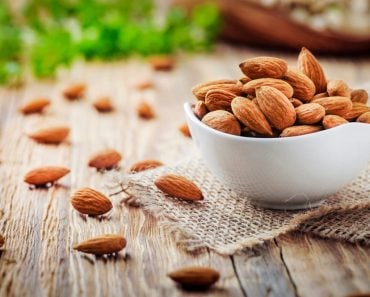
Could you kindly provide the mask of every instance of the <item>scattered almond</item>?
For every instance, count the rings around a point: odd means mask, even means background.
[[[50,100],[45,98],[39,97],[41,98],[36,98],[27,102],[20,107],[20,111],[25,115],[35,113],[41,113],[44,109],[44,108],[50,104]]]
[[[370,124],[370,111],[366,112],[361,115],[357,118],[357,122],[366,123]]]
[[[301,105],[295,109],[297,117],[298,123],[303,124],[312,125],[310,124],[315,124],[319,122],[324,118],[325,114],[325,108],[319,104],[315,103],[309,103]]]
[[[203,200],[203,195],[200,189],[191,181],[185,177],[173,174],[169,174],[158,177],[154,182],[157,188],[166,194],[173,197],[179,198],[184,200],[191,201]]]
[[[65,98],[70,100],[74,100],[82,98],[85,94],[86,89],[86,85],[83,83],[75,83],[77,84],[73,84],[64,89],[63,94]]]
[[[329,95],[330,96],[339,96],[346,97],[350,98],[351,94],[351,91],[347,84],[342,80],[330,80],[327,84],[327,92]]]
[[[351,94],[351,98],[352,102],[357,102],[361,103],[366,104],[368,100],[368,94],[366,90],[360,89],[355,89],[357,90],[352,90]]]
[[[187,289],[206,289],[215,283],[219,280],[220,276],[219,272],[214,269],[209,267],[195,266],[192,266],[179,269],[170,273],[168,273],[168,277],[182,286]]]
[[[294,91],[293,96],[293,97],[305,102],[311,101],[315,93],[315,86],[311,79],[309,78],[304,74],[300,72],[292,70],[288,70],[282,79],[284,80],[292,86]]]
[[[123,249],[126,245],[126,239],[120,235],[111,234],[107,234],[101,236],[92,238],[79,243],[75,246],[73,248],[78,251],[85,253],[94,254],[99,256],[101,255],[108,254],[117,253]]]
[[[312,100],[312,103],[317,103],[321,105],[325,108],[326,112],[327,115],[332,114],[336,115],[343,116],[349,112],[351,110],[352,106],[352,102],[349,98],[345,97],[337,96],[333,96],[335,97],[326,97]]]
[[[240,135],[241,130],[240,125],[236,118],[232,113],[222,110],[217,110],[208,113],[202,118],[202,122],[208,126],[219,131],[230,134],[236,135]]]
[[[53,183],[64,176],[70,172],[68,168],[56,166],[43,166],[45,167],[40,167],[32,170],[27,173],[24,177],[24,181],[29,184],[37,186],[43,186],[49,183]]]
[[[321,127],[319,126],[305,125],[298,125],[296,126],[292,126],[285,129],[284,129],[280,135],[282,137],[286,137],[299,136],[312,133],[317,132],[321,130]]]
[[[364,113],[370,111],[370,107],[365,104],[357,102],[353,102],[352,107],[347,113],[342,116],[347,120],[351,120],[355,119]]]
[[[67,137],[70,131],[69,127],[67,126],[53,126],[55,127],[43,128],[28,134],[29,137],[34,140],[40,143],[51,144],[58,144],[64,141]]]
[[[163,164],[163,163],[159,161],[155,160],[145,160],[134,163],[131,167],[130,166],[129,172],[132,173],[142,172],[143,171],[156,168],[164,165]]]
[[[110,200],[106,196],[99,192],[93,189],[89,188],[83,188],[74,192],[71,197],[71,203],[74,208],[81,213],[84,214],[95,216],[104,214],[111,210],[113,206]]]
[[[326,97],[330,97],[328,93],[326,92],[322,92],[324,93],[319,93],[315,95],[312,99],[312,100]]]
[[[154,88],[154,83],[152,81],[148,80],[142,80],[144,81],[140,81],[136,83],[135,88],[139,90],[144,90]]]
[[[113,104],[110,98],[108,97],[99,97],[93,104],[93,105],[97,111],[102,112],[109,112],[113,110],[114,109]]]
[[[246,83],[243,87],[243,92],[254,97],[256,94],[255,90],[260,87],[263,86],[268,86],[273,87],[283,93],[286,97],[291,98],[293,94],[293,88],[286,82],[280,79],[268,78],[261,78],[259,79],[251,80],[250,82]]]
[[[231,101],[236,97],[234,93],[220,89],[214,89],[209,91],[208,91],[205,98],[205,102],[206,106],[209,111],[221,110],[225,110],[231,112]]]
[[[297,107],[303,104],[303,102],[298,99],[294,98],[291,98],[290,101],[294,107]]]
[[[211,90],[221,90],[226,91],[232,93],[236,96],[238,96],[242,94],[242,86],[237,84],[235,80],[217,80],[215,81],[205,82],[205,83],[197,85],[198,86],[193,87],[192,91],[195,97],[199,100],[205,101],[206,94]]]
[[[198,101],[194,106],[193,110],[195,115],[201,120],[208,111],[204,101]]]
[[[272,57],[257,57],[251,58],[246,60],[239,64],[241,71],[248,77],[252,79],[265,78],[279,78],[283,76],[286,72],[288,67],[286,61],[278,58]]]
[[[155,117],[155,113],[153,108],[150,104],[145,101],[141,101],[137,106],[137,113],[140,118],[148,120],[153,118]]]
[[[93,167],[99,170],[105,169],[109,169],[113,168],[117,166],[122,157],[120,153],[113,149],[106,149],[100,151],[96,153],[89,159],[88,164],[91,167]]]
[[[179,131],[186,137],[192,138],[191,137],[191,133],[187,124],[188,123],[184,123],[179,126]]]
[[[153,69],[157,71],[169,71],[173,69],[175,65],[175,60],[171,57],[170,56],[158,55],[159,56],[154,56],[150,57],[149,62]]]
[[[343,124],[348,123],[348,121],[341,117],[337,115],[328,115],[324,117],[323,122],[322,122],[325,129],[329,129]]]

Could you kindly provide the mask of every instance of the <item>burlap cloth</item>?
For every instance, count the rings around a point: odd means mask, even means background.
[[[230,255],[244,248],[272,239],[281,234],[294,230],[311,233],[326,238],[330,238],[355,243],[370,244],[370,166],[358,178],[345,188],[325,201],[319,207],[307,210],[295,211],[283,211],[263,209],[252,205],[245,197],[240,197],[220,183],[207,169],[199,157],[195,155],[172,166],[167,166],[128,176],[110,176],[109,191],[116,192],[123,184],[129,188],[125,191],[131,193],[132,197],[127,199],[127,203],[137,203],[146,211],[158,219],[159,223],[175,236],[175,240],[187,250],[192,251],[204,248],[208,248],[224,255]],[[201,189],[205,197],[204,201],[193,203],[179,200],[175,198],[167,197],[154,186],[153,182],[156,177],[165,173],[176,173],[187,177],[196,183]],[[122,193],[123,197],[127,198],[127,194]]]

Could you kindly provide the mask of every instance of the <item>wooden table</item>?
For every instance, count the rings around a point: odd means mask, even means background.
[[[103,190],[103,175],[86,166],[90,154],[102,148],[112,147],[124,153],[123,170],[133,162],[146,158],[155,158],[170,164],[179,160],[191,144],[176,129],[183,122],[182,103],[191,99],[190,86],[203,80],[227,77],[239,77],[238,63],[246,57],[268,54],[282,56],[282,54],[245,49],[234,49],[220,44],[215,53],[179,57],[176,69],[168,73],[153,73],[145,62],[135,59],[112,64],[88,64],[78,63],[69,71],[62,71],[57,81],[31,82],[19,90],[0,89],[0,231],[6,238],[5,250],[0,254],[0,296],[247,296],[344,296],[357,292],[370,292],[370,249],[366,247],[316,238],[303,234],[295,233],[282,236],[272,241],[230,257],[221,256],[211,251],[201,254],[190,254],[179,248],[169,234],[158,226],[153,218],[139,209],[123,206],[117,197],[112,197],[115,208],[108,220],[81,217],[70,205],[69,196],[76,188],[88,186]],[[204,264],[217,268],[223,276],[215,287],[204,293],[182,291],[165,274],[183,265]],[[71,247],[79,241],[101,233],[123,233],[129,242],[126,251],[117,258],[98,259],[75,252]],[[329,77],[345,79],[352,86],[370,79],[370,60],[336,59],[323,59],[323,63]],[[30,190],[23,181],[23,175],[30,169],[44,164],[67,165],[72,171],[59,184],[48,189]],[[70,142],[55,146],[36,144],[23,134],[39,123],[39,122],[62,121],[71,125]],[[44,95],[53,99],[52,105],[44,115],[23,116],[17,110],[18,106],[27,99]],[[68,82],[85,81],[89,87],[87,98],[77,102],[69,102],[61,97],[61,90]],[[92,108],[91,101],[99,95],[110,95],[118,108],[113,114],[100,115]],[[157,119],[150,121],[138,120],[135,111],[136,104],[142,97],[153,103],[157,111]],[[156,89],[142,92],[132,89],[132,84],[145,78],[153,79]],[[291,64],[295,65],[296,55],[283,55]],[[172,152],[174,147],[183,147],[181,155]]]

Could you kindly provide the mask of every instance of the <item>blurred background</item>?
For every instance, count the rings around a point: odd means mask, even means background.
[[[77,59],[92,60],[109,60],[122,59],[133,56],[172,55],[182,52],[197,52],[212,51],[215,44],[221,40],[240,46],[257,46],[269,49],[288,51],[297,51],[304,45],[316,53],[351,56],[370,55],[370,0],[218,0],[213,1],[179,0],[135,0],[19,0],[15,1],[0,0],[0,85],[18,85],[29,74],[41,78],[54,76],[59,67],[67,67]]]

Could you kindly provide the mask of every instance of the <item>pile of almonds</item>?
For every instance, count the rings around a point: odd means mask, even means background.
[[[230,134],[251,137],[286,137],[297,136],[317,132],[323,129],[329,129],[353,121],[365,123],[370,123],[370,109],[367,105],[368,95],[366,91],[361,89],[352,90],[343,80],[327,80],[322,67],[318,61],[308,49],[302,48],[298,58],[298,70],[289,69],[286,61],[273,57],[257,57],[245,60],[239,66],[245,76],[238,80],[225,79],[210,81],[196,85],[191,91],[198,100],[193,109],[195,115],[205,124],[214,129]]]

